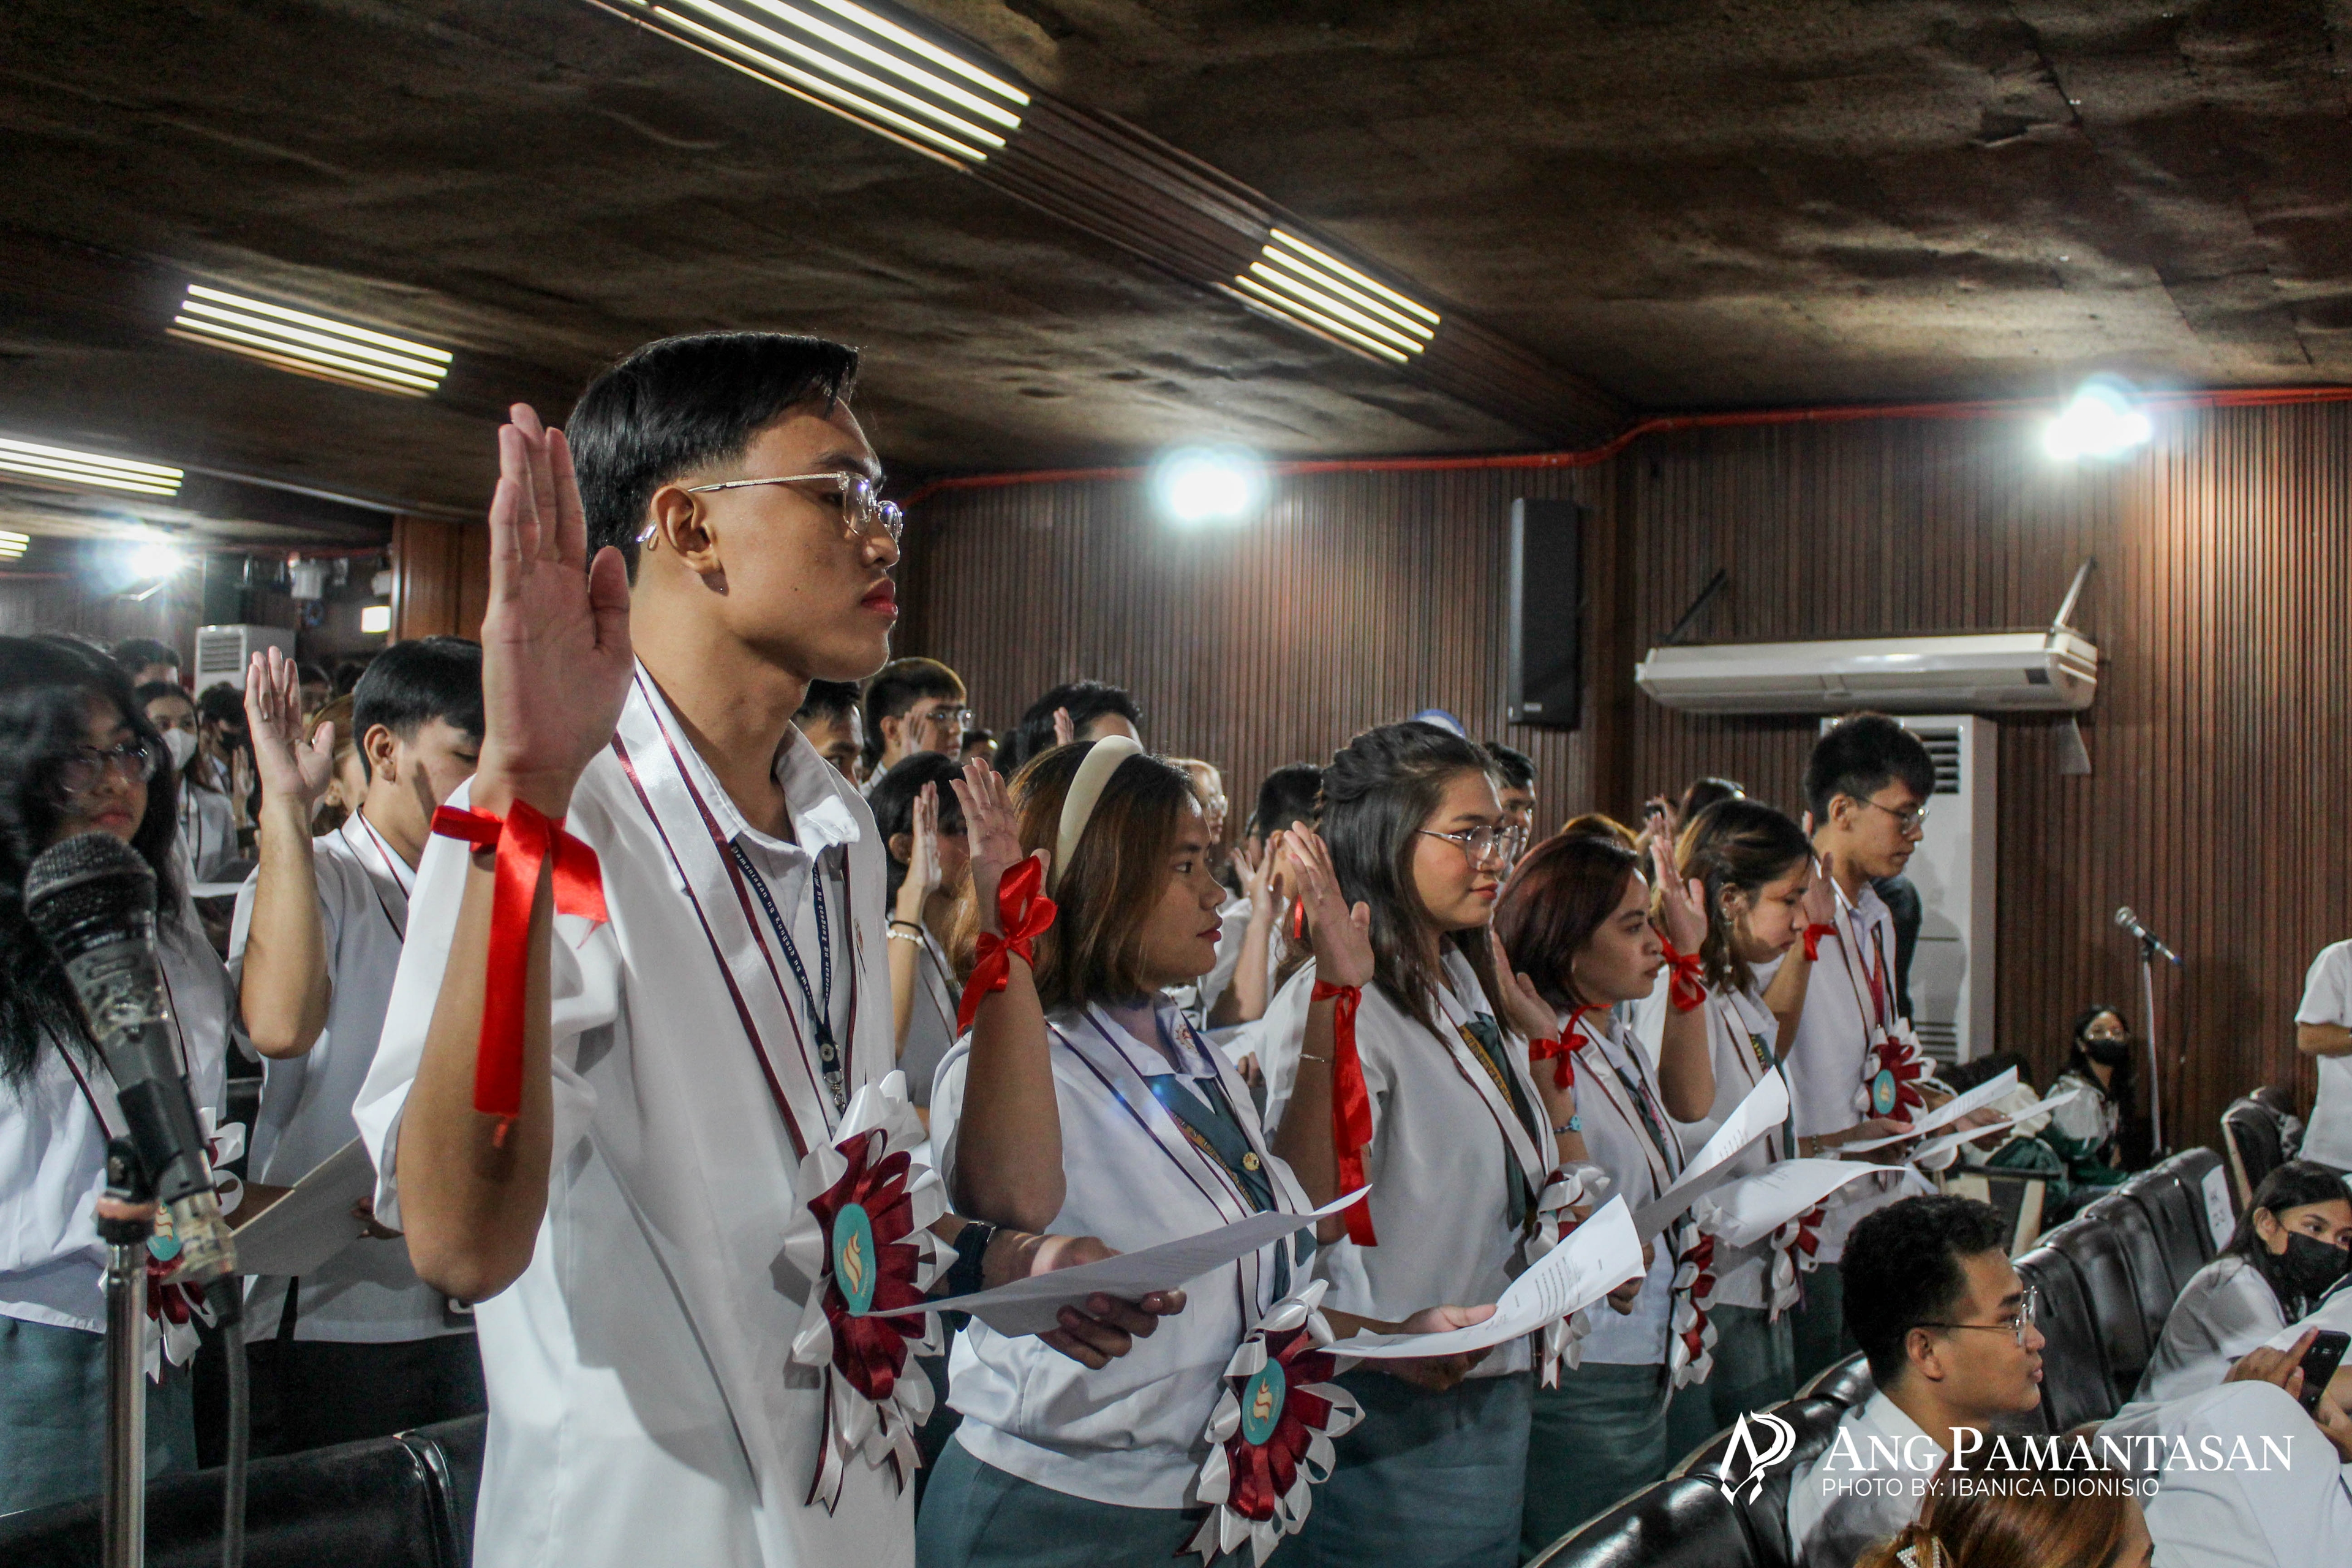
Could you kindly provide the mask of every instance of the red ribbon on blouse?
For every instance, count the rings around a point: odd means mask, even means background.
[[[1802,939],[1805,954],[1809,962],[1819,962],[1819,943],[1823,937],[1837,935],[1837,927],[1830,924],[1814,923],[1807,926]]]
[[[499,1118],[493,1142],[502,1146],[520,1107],[530,927],[540,872],[551,858],[554,910],[601,924],[608,919],[597,854],[525,801],[516,799],[503,819],[489,813],[444,805],[434,813],[432,831],[496,855],[494,893],[474,1092],[475,1109]]]
[[[1330,984],[1318,979],[1314,983],[1309,1001],[1334,1000],[1334,1048],[1332,1101],[1333,1131],[1340,1192],[1353,1192],[1366,1185],[1363,1152],[1375,1137],[1370,1105],[1359,1053],[1355,1025],[1362,988]],[[1348,1237],[1360,1247],[1378,1245],[1367,1199],[1344,1211]]]
[[[1686,954],[1679,952],[1673,942],[1662,934],[1661,941],[1671,974],[1669,998],[1675,1009],[1681,1012],[1692,1011],[1704,1004],[1706,996],[1702,957],[1696,952]]]
[[[1033,964],[1033,940],[1052,927],[1058,907],[1041,891],[1045,866],[1031,856],[1000,878],[997,894],[999,921],[1003,933],[982,932],[976,941],[976,963],[962,993],[958,1010],[958,1032],[969,1030],[980,1002],[987,995],[1004,990],[1009,980],[1011,958],[1015,955]]]

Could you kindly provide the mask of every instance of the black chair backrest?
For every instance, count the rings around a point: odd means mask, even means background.
[[[2284,1145],[2284,1119],[2275,1106],[2249,1094],[2231,1102],[2222,1115],[2222,1132],[2230,1155],[2237,1197],[2236,1208],[2242,1215],[2249,1205],[2253,1190],[2289,1156]]]
[[[247,1568],[313,1568],[321,1563],[372,1568],[466,1568],[467,1554],[446,1530],[446,1510],[433,1469],[414,1446],[396,1439],[378,1439],[253,1462],[248,1473]],[[174,1474],[152,1482],[147,1493],[148,1563],[152,1568],[213,1568],[219,1563],[223,1478],[217,1469]],[[100,1510],[96,1498],[0,1517],[0,1562],[13,1568],[84,1568],[101,1560]]]
[[[2042,1237],[2042,1247],[2063,1253],[2074,1265],[2084,1289],[2092,1322],[2105,1350],[2114,1409],[2129,1401],[2151,1356],[2155,1341],[2144,1310],[2145,1293],[2134,1274],[2123,1236],[2110,1215],[2079,1217]],[[2137,1215],[2137,1205],[2125,1205]]]
[[[2175,1282],[2171,1263],[2151,1212],[2137,1194],[2116,1193],[2095,1201],[2084,1211],[2082,1219],[2106,1226],[2116,1237],[2128,1265],[2142,1323],[2149,1345],[2155,1345],[2184,1279]]]
[[[1747,1532],[1748,1549],[1758,1568],[1791,1568],[1787,1540],[1787,1515],[1790,1480],[1797,1468],[1826,1450],[1847,1407],[1826,1398],[1801,1397],[1772,1407],[1769,1413],[1787,1422],[1796,1436],[1793,1448],[1769,1474],[1752,1500],[1743,1494],[1737,1510]],[[1748,1456],[1728,1454],[1733,1434],[1727,1431],[1681,1466],[1678,1479],[1704,1481],[1719,1491],[1727,1458],[1744,1466]],[[1751,1433],[1751,1442],[1769,1441],[1762,1433]]]
[[[434,1472],[445,1500],[448,1531],[458,1551],[460,1563],[471,1562],[475,1522],[487,1441],[487,1415],[475,1415],[441,1423],[400,1434],[400,1439],[415,1450]]]
[[[1876,1389],[1864,1355],[1857,1353],[1823,1370],[1799,1391],[1800,1397],[1818,1397],[1850,1407],[1866,1403]]]
[[[2043,1358],[2042,1413],[2048,1431],[2060,1434],[2084,1421],[2106,1419],[2118,1408],[2113,1380],[2086,1292],[2074,1265],[2066,1255],[2049,1247],[2037,1247],[2015,1261],[2018,1273],[2040,1293],[2038,1326],[2045,1340]]]
[[[1717,1485],[1695,1479],[1668,1479],[1653,1484],[1608,1512],[1590,1521],[1532,1559],[1528,1568],[1766,1568],[1753,1553],[1738,1517]]]
[[[2206,1262],[2212,1261],[2226,1240],[2236,1217],[2242,1213],[2232,1195],[2225,1156],[2210,1149],[2200,1147],[2186,1150],[2165,1160],[2156,1168],[2170,1175],[2184,1192],[2189,1208],[2198,1220]],[[2217,1207],[2226,1209],[2226,1217],[2215,1212]]]

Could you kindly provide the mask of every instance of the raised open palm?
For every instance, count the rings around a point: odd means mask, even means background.
[[[982,931],[1000,932],[998,889],[1001,879],[1024,858],[1020,843],[1017,817],[1003,780],[983,759],[974,757],[964,764],[965,778],[950,780],[962,811],[968,837],[971,883]],[[1049,858],[1042,848],[1035,855],[1042,862]]]
[[[628,631],[629,587],[621,552],[608,546],[587,560],[584,519],[568,445],[561,431],[544,427],[530,406],[518,404],[499,433],[500,475],[490,510],[489,599],[483,625],[485,723],[480,771],[552,816],[562,813],[583,769],[611,741],[634,669]]]
[[[1289,830],[1284,845],[1293,870],[1297,899],[1306,906],[1309,939],[1317,962],[1317,978],[1331,984],[1360,986],[1372,982],[1376,967],[1370,934],[1370,905],[1359,902],[1351,910],[1339,886],[1328,847],[1318,833],[1302,826]]]
[[[251,656],[245,689],[245,704],[257,776],[265,798],[285,797],[298,800],[306,807],[315,805],[333,780],[335,733],[332,724],[322,724],[313,741],[304,743],[298,666],[273,646]]]

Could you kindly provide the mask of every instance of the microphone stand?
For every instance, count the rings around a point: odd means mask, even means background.
[[[2152,1129],[2152,1161],[2161,1161],[2171,1152],[2165,1140],[2162,1115],[2162,1068],[2158,1049],[2152,974],[2157,945],[2155,937],[2143,933],[2138,940],[2140,973],[2147,1045],[2150,1068],[2149,1089]]]
[[[97,1228],[107,1247],[105,1268],[107,1424],[102,1503],[102,1563],[105,1568],[141,1568],[144,1562],[146,1459],[146,1267],[152,1216],[123,1217],[109,1212],[120,1206],[152,1205],[155,1194],[129,1139],[110,1142],[107,1158],[108,1186],[98,1211]]]

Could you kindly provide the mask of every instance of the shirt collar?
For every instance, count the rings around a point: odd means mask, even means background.
[[[415,874],[392,846],[364,817],[363,813],[353,810],[340,830],[346,842],[358,855],[363,866],[383,870],[391,876],[404,896],[413,895]]]
[[[798,855],[818,859],[829,848],[858,843],[864,836],[848,800],[848,786],[796,726],[788,724],[772,773],[782,789],[795,836],[794,841],[782,840],[750,825],[697,750],[685,737],[674,707],[648,674],[645,684],[666,707],[679,738],[676,749],[725,840],[744,840],[789,862]]]

